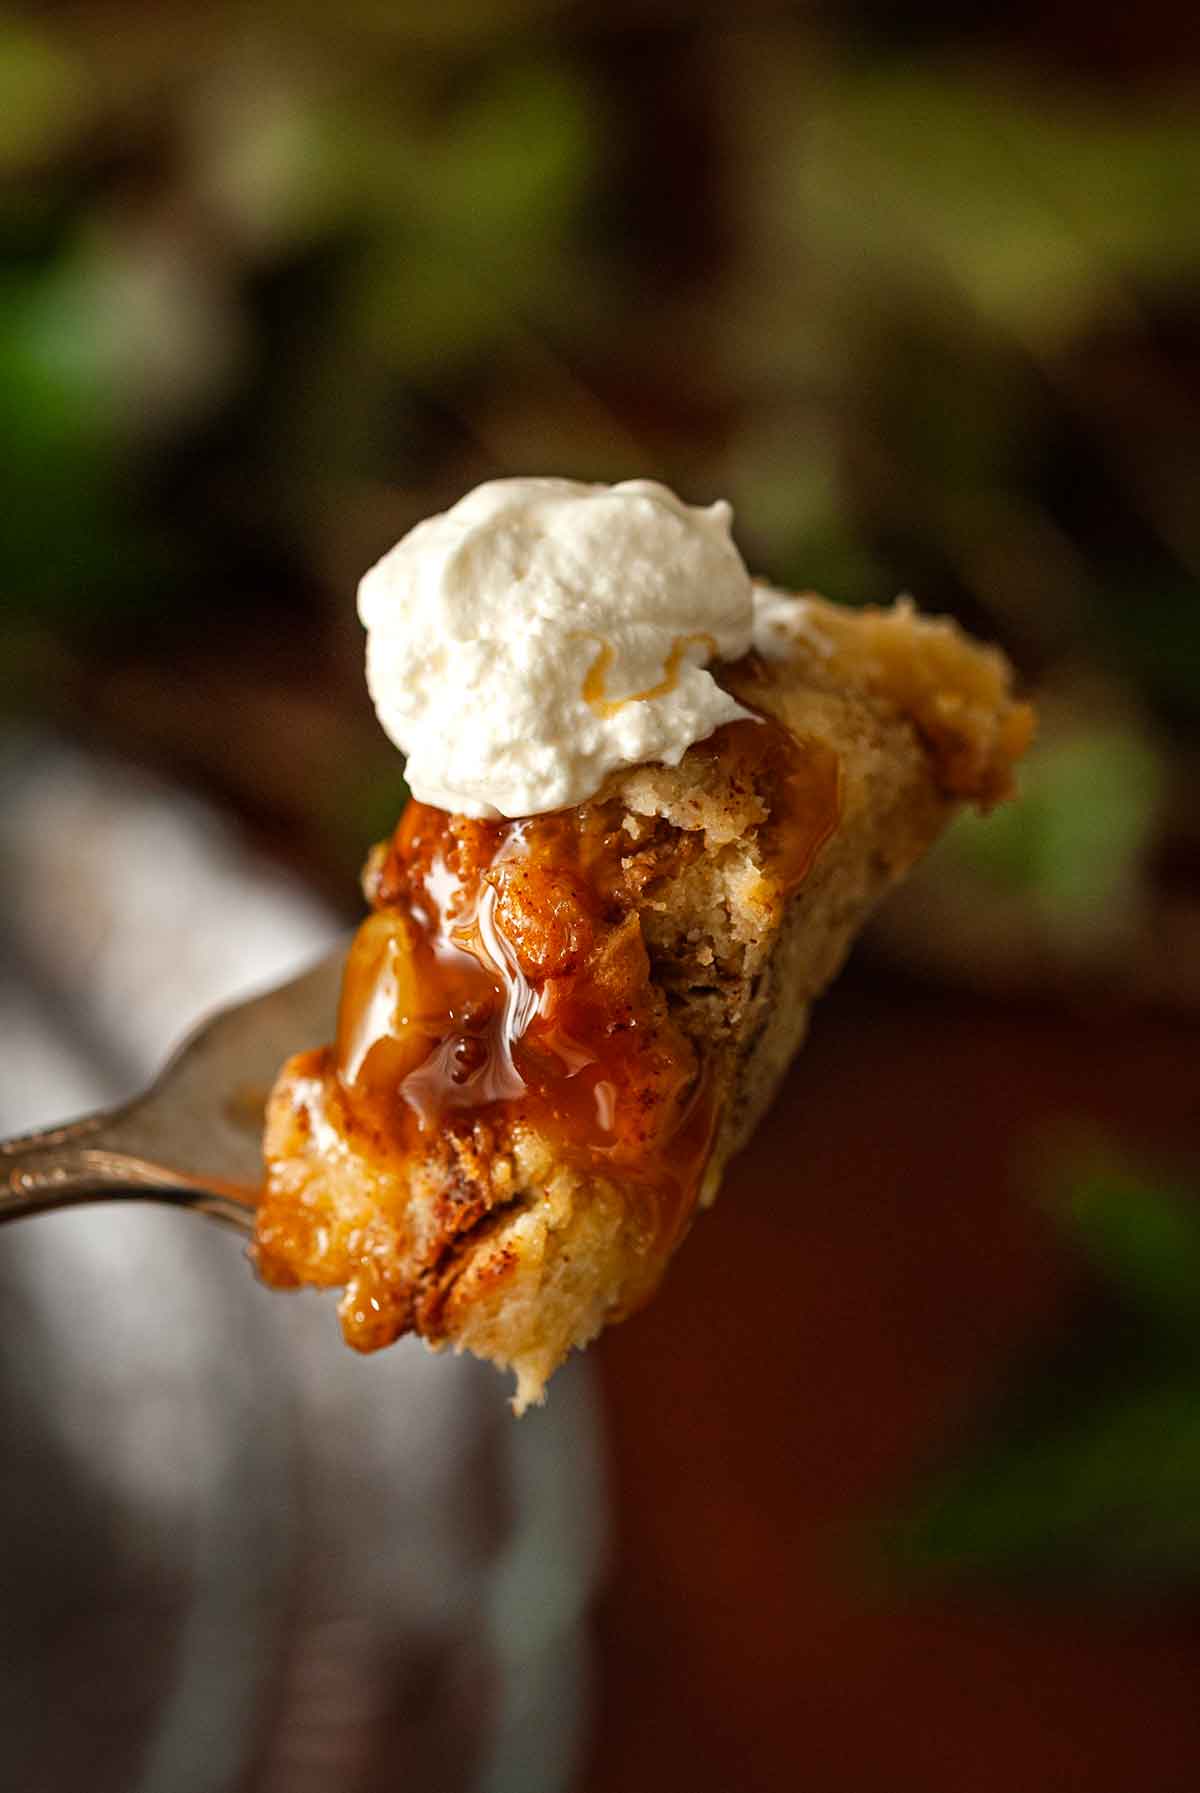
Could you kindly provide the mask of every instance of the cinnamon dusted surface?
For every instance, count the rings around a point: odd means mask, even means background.
[[[255,1250],[266,1281],[345,1286],[340,1313],[348,1342],[369,1350],[411,1330],[515,1368],[518,1405],[537,1398],[561,1356],[650,1295],[700,1201],[712,1198],[725,1160],[749,1134],[801,1038],[810,1001],[835,971],[871,902],[923,851],[962,797],[989,803],[1003,794],[1031,722],[1011,700],[1003,658],[907,611],[850,614],[810,599],[786,611],[770,656],[726,670],[729,688],[766,720],[731,724],[690,751],[678,767],[643,766],[612,780],[591,804],[520,823],[479,823],[414,804],[368,866],[367,891],[375,910],[352,948],[336,1044],[289,1061],[271,1102],[267,1134],[268,1175]]]

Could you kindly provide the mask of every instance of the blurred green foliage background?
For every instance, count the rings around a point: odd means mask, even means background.
[[[1028,890],[1038,962],[1066,937],[1079,966],[1079,888],[1100,882],[1083,935],[1103,949],[1127,923],[1158,824],[1171,809],[1173,853],[1196,848],[1164,758],[1200,724],[1200,111],[1163,19],[1141,38],[1145,68],[1096,30],[1064,45],[1014,18],[1007,36],[859,5],[820,22],[788,9],[744,10],[726,26],[688,24],[667,7],[607,8],[603,19],[523,0],[478,0],[449,8],[164,4],[10,11],[0,26],[0,459],[7,515],[0,561],[3,701],[110,728],[266,811],[341,875],[386,807],[375,795],[390,766],[362,714],[351,593],[360,569],[413,519],[489,473],[551,469],[583,477],[663,476],[693,497],[731,496],[747,558],[765,574],[857,603],[908,590],[1006,642],[1028,678],[1064,694],[1005,848],[960,846],[980,884]],[[341,784],[323,810],[316,767],[263,767],[270,729],[210,740],[199,705],[156,702],[156,669],[195,689],[203,660],[238,718],[254,683],[343,741]],[[1092,813],[1069,822],[1076,873],[1046,844],[1082,796]]]
[[[383,4],[109,5],[9,10],[0,21],[0,708],[130,753],[210,789],[347,904],[365,843],[394,818],[401,771],[366,707],[352,594],[359,572],[417,518],[497,472],[664,478],[695,502],[728,495],[745,555],[758,572],[856,604],[905,591],[1003,642],[1039,695],[1044,724],[1020,805],[985,826],[966,820],[879,925],[874,948],[930,979],[1195,1011],[1200,1005],[1200,65],[1190,8],[1159,3],[1120,23],[1078,7],[1009,9],[1002,25],[945,7],[746,8],[700,25],[665,3],[586,9],[504,0],[425,8]],[[1013,1553],[1064,1520],[1053,1491],[1081,1486],[1052,1450],[1037,1493],[1016,1480],[959,1486],[958,1519],[937,1506],[907,1534],[910,1555]],[[1190,1305],[1163,1378],[1190,1424],[1165,1502],[1170,1567],[1200,1570],[1194,1407],[1199,1396]],[[1146,1231],[1107,1235],[1117,1257]]]

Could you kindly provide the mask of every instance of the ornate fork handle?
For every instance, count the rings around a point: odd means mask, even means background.
[[[71,1123],[0,1142],[0,1223],[95,1201],[136,1198],[189,1207],[249,1234],[254,1217],[246,1199],[211,1189],[140,1155],[135,1148],[136,1107],[92,1114]]]

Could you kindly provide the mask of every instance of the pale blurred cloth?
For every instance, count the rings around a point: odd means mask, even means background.
[[[409,1342],[365,1361],[341,1347],[329,1296],[276,1296],[254,1283],[240,1242],[190,1216],[117,1204],[21,1222],[0,1236],[0,1730],[11,1784],[117,1793],[311,1793],[393,1788],[399,1763],[430,1787],[559,1789],[571,1772],[586,1687],[580,1621],[602,1549],[601,1478],[590,1389],[579,1368],[557,1382],[551,1410],[515,1425],[498,1376],[469,1359],[436,1358]],[[211,808],[142,774],[46,738],[0,744],[0,1135],[50,1123],[133,1094],[201,1014],[313,961],[345,926],[294,879],[249,848]]]
[[[6,923],[0,968],[6,1016],[12,1003],[19,1024],[0,1031],[0,1130],[10,1131],[63,1119],[74,1109],[124,1097],[146,1082],[197,1017],[252,989],[279,982],[319,956],[338,934],[338,920],[292,879],[251,852],[208,806],[127,768],[89,758],[61,744],[29,738],[8,742],[0,758],[0,898]]]

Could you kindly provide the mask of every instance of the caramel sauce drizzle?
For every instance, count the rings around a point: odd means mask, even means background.
[[[605,720],[610,719],[630,703],[654,699],[671,693],[677,686],[680,670],[689,647],[699,644],[705,648],[707,657],[716,658],[719,644],[708,633],[696,633],[674,638],[664,665],[663,678],[652,686],[618,699],[609,699],[606,690],[607,677],[615,657],[613,644],[603,639],[596,657],[585,675],[581,693],[584,700],[598,717]]]
[[[428,1151],[441,1133],[487,1125],[502,1150],[522,1122],[551,1140],[559,1157],[621,1184],[646,1249],[668,1256],[692,1217],[717,1121],[714,1081],[654,978],[636,907],[646,892],[678,875],[702,852],[702,836],[662,825],[652,847],[640,852],[622,826],[624,806],[612,800],[516,822],[477,822],[412,801],[378,867],[373,895],[378,910],[360,927],[346,965],[334,1058],[341,1094],[392,1169]],[[805,877],[841,812],[837,755],[817,742],[799,744],[777,723],[736,722],[690,751],[730,761],[736,774],[770,786],[770,812],[759,834],[765,867],[785,898]]]

